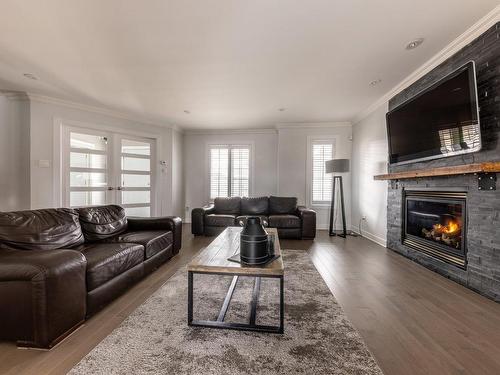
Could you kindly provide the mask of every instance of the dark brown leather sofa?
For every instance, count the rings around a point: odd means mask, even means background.
[[[0,213],[0,340],[17,341],[19,346],[50,348],[70,333],[87,318],[99,310],[133,284],[178,253],[181,247],[182,225],[180,218],[174,217],[150,218],[138,218],[126,217],[122,207],[112,206],[89,207],[76,210],[63,208]]]
[[[297,198],[293,197],[279,197],[271,196],[269,197],[260,197],[250,198],[244,197],[216,198],[213,204],[200,208],[196,208],[192,210],[192,234],[199,235],[213,236],[217,235],[229,226],[239,226],[240,222],[244,222],[248,216],[259,216],[266,222],[269,227],[277,228],[279,237],[281,238],[314,239],[316,232],[316,216],[315,211],[302,206],[297,206]]]

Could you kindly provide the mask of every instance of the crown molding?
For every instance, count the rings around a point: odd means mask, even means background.
[[[29,98],[27,94],[23,92],[15,91],[9,91],[5,90],[5,91],[0,90],[0,96],[6,97],[6,98],[10,100],[21,101],[29,101]]]
[[[323,128],[329,128],[348,127],[352,126],[352,123],[348,121],[342,121],[338,122],[304,122],[282,123],[278,123],[274,126],[279,130],[284,129],[300,129]]]
[[[134,116],[120,111],[112,110],[107,108],[83,104],[48,96],[26,92],[26,95],[31,101],[62,106],[74,109],[95,113],[112,117],[148,125],[152,125],[176,130],[182,132],[181,128],[176,125],[172,125],[158,121],[154,121],[138,116]]]
[[[253,129],[190,129],[185,129],[184,132],[185,135],[224,135],[247,134],[277,134],[277,130],[270,128],[257,128]]]
[[[470,27],[466,31],[456,38],[444,48],[428,60],[422,65],[380,98],[365,109],[357,114],[353,119],[353,124],[355,125],[364,119],[378,108],[404,89],[415,82],[443,62],[455,54],[498,22],[500,22],[500,4]]]

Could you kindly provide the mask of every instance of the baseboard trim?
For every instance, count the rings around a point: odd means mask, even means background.
[[[329,230],[329,225],[327,224],[317,224],[316,227],[317,230]],[[342,231],[343,229],[344,228],[340,225],[341,226],[335,226],[337,227],[333,229],[336,231]],[[349,229],[349,226],[346,227]]]
[[[387,247],[387,241],[386,239],[379,236],[373,234],[367,231],[363,230],[361,234],[359,233],[359,229],[354,226],[351,226],[351,231],[371,241],[376,243],[381,246],[386,247]]]

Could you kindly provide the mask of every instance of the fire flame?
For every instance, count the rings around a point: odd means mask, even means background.
[[[434,230],[439,233],[452,234],[460,230],[460,227],[458,223],[454,221],[450,220],[446,225],[436,224],[433,227]]]

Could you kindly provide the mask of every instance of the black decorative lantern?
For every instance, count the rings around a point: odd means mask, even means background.
[[[274,255],[274,244],[269,237],[262,224],[260,217],[248,217],[240,236],[240,259],[242,264],[253,265],[259,265],[267,263]]]

